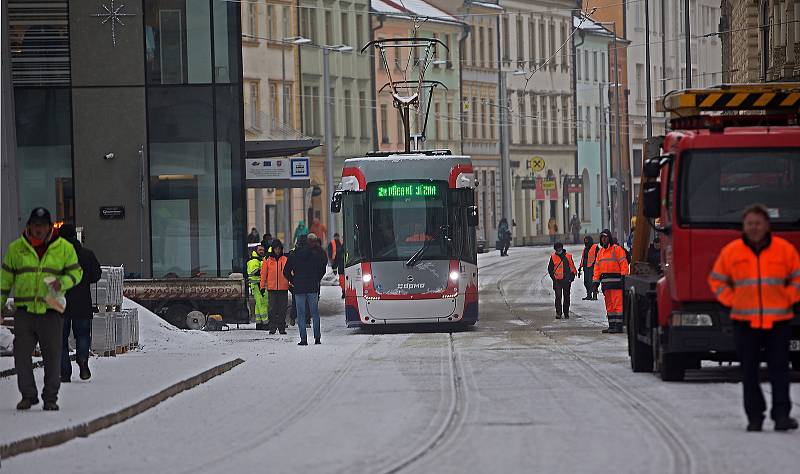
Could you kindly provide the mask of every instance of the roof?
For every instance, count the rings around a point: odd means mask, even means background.
[[[613,38],[614,36],[613,32],[601,24],[584,14],[579,17],[577,16],[573,17],[574,27],[582,32],[604,37]],[[617,42],[627,42],[629,41],[619,37],[617,37]]]
[[[371,0],[371,4],[373,11],[391,16],[402,17],[420,17],[429,19],[433,21],[448,23],[460,24],[461,22],[451,15],[422,0]]]
[[[483,1],[471,1],[467,0],[467,5],[473,5],[486,8],[491,9],[502,11],[504,10],[504,8],[498,4],[487,1],[481,2]]]

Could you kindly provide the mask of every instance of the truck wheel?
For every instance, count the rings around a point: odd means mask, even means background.
[[[653,356],[651,347],[640,341],[637,336],[638,332],[639,317],[637,316],[638,306],[635,299],[635,294],[631,294],[630,305],[630,313],[628,317],[628,339],[631,368],[634,373],[653,372]]]

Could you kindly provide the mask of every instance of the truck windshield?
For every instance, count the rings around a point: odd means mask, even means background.
[[[682,224],[699,226],[728,227],[738,227],[741,222],[741,212],[746,206],[757,203],[765,205],[769,210],[774,225],[785,227],[800,224],[800,149],[726,149],[722,150],[694,150],[683,155],[681,174],[680,219]]]
[[[447,217],[446,198],[447,187],[444,182],[391,182],[371,183],[367,189],[369,198],[372,253],[373,260],[401,260],[406,261],[427,243],[423,259],[449,259],[449,254],[447,242],[446,221]]]

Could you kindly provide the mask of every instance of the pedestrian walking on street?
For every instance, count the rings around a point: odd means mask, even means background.
[[[311,223],[309,229],[309,233],[313,233],[319,238],[321,242],[325,242],[327,234],[327,228],[318,218],[314,218]]]
[[[554,246],[554,253],[552,254],[548,264],[548,272],[553,282],[553,288],[555,291],[555,299],[556,319],[561,319],[562,315],[565,319],[569,319],[570,298],[571,286],[572,282],[575,278],[577,271],[571,254],[565,251],[562,242],[557,242]]]
[[[511,240],[511,231],[507,220],[504,216],[499,222],[497,234],[500,245],[500,256],[508,256],[508,250],[510,246]]]
[[[272,242],[272,253],[265,258],[262,264],[260,279],[260,287],[262,291],[267,291],[269,304],[268,309],[268,323],[269,333],[274,335],[277,330],[280,334],[286,334],[286,318],[285,313],[288,306],[288,297],[289,283],[287,279],[284,275],[284,270],[287,260],[287,256],[283,255],[283,243],[279,240],[275,238]]]
[[[255,306],[254,310],[257,330],[266,330],[268,319],[268,295],[262,290],[261,283],[261,276],[262,264],[265,254],[265,248],[259,244],[251,254],[251,258],[247,261],[248,281],[250,290],[255,302]]]
[[[596,293],[601,284],[604,297],[609,327],[601,332],[605,333],[621,333],[623,329],[623,276],[628,274],[629,266],[624,249],[613,241],[610,230],[604,229],[600,235],[600,249],[597,253],[593,274],[594,289]]]
[[[253,227],[247,237],[247,243],[257,243],[260,241],[260,237],[256,228],[254,227]]]
[[[266,232],[263,236],[261,240],[261,244],[264,248],[265,256],[270,254],[272,245],[273,237],[270,232]]]
[[[301,220],[300,220],[294,232],[294,241],[296,246],[298,243],[299,238],[308,234],[309,230],[305,223],[305,221]]]
[[[303,346],[307,345],[306,317],[310,317],[313,323],[313,331],[316,344],[321,344],[321,334],[318,304],[321,280],[325,274],[327,266],[327,259],[320,246],[319,239],[315,234],[308,234],[308,244],[297,249],[289,255],[284,268],[284,274],[293,289],[294,304],[297,311],[300,340],[299,345]]]
[[[328,258],[334,273],[338,275],[339,285],[342,291],[341,298],[345,298],[344,248],[339,234],[335,232],[334,239],[327,245]]]
[[[63,318],[57,309],[64,310],[61,302],[55,296],[74,287],[81,280],[83,273],[74,248],[70,243],[59,237],[53,227],[50,213],[47,209],[39,207],[32,211],[22,236],[10,244],[5,255],[0,272],[0,307],[5,306],[8,298],[13,292],[16,309],[14,316],[14,357],[18,386],[22,399],[17,406],[17,410],[26,410],[39,402],[33,371],[32,354],[38,340],[44,364],[44,384],[42,395],[45,410],[52,411],[59,409],[57,402],[60,385],[60,372],[62,344]],[[55,277],[51,283],[44,282],[47,277]]]
[[[556,241],[556,236],[558,232],[558,225],[556,219],[552,216],[548,221],[548,231],[550,238],[550,242],[554,244]]]
[[[734,326],[734,335],[743,373],[744,408],[748,419],[747,431],[761,431],[766,407],[759,380],[759,370],[762,354],[766,360],[772,391],[772,407],[770,413],[776,432],[797,429],[798,421],[791,417],[789,354],[790,332],[789,322],[794,316],[793,305],[800,300],[800,257],[794,246],[784,239],[770,234],[770,214],[762,205],[755,205],[743,210],[743,236],[726,245],[718,257],[708,278],[709,285],[719,301],[728,311]]]
[[[595,244],[592,237],[587,235],[584,239],[584,247],[578,271],[579,278],[583,272],[583,278],[586,295],[582,300],[597,300],[597,293],[593,284],[594,268],[599,248],[598,244]]]
[[[573,244],[579,244],[579,238],[581,227],[580,220],[577,215],[574,215],[570,222],[570,229],[573,236]]]
[[[65,224],[59,230],[60,236],[72,245],[76,253],[83,272],[82,278],[78,284],[66,292],[66,309],[64,313],[61,366],[61,382],[71,382],[72,367],[69,355],[69,336],[71,330],[74,336],[76,352],[76,362],[79,368],[79,376],[82,381],[91,378],[91,373],[88,363],[91,344],[92,330],[93,306],[90,289],[90,284],[97,283],[102,275],[102,269],[94,253],[90,250],[84,247],[78,239],[75,226],[71,224]]]

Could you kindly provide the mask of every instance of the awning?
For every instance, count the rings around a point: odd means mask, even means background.
[[[288,156],[304,153],[310,150],[320,146],[320,140],[312,138],[300,138],[296,139],[267,140],[249,141],[245,141],[245,146],[244,159],[253,158],[268,158]]]

